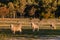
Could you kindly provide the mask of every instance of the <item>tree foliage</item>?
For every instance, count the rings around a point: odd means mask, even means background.
[[[2,6],[2,7],[0,7],[0,15],[4,15],[5,16],[8,13],[11,14],[13,16],[13,13],[15,15],[17,14],[17,10],[21,14],[22,17],[25,13],[24,11],[25,11],[26,8],[28,4],[28,6],[31,6],[31,5],[36,5],[36,9],[33,6],[29,12],[30,17],[31,15],[35,15],[35,12],[40,15],[39,16],[37,15],[36,16],[38,16],[38,19],[39,17],[43,16],[43,18],[54,18],[55,17],[55,13],[57,9],[57,5],[60,5],[60,0],[13,0],[13,2],[10,1],[10,2],[7,3],[9,5],[6,5],[7,7],[3,8],[4,6],[1,5],[2,3],[0,3],[0,6]],[[36,12],[36,9],[39,10]],[[30,9],[30,7],[29,8],[27,8],[29,10]],[[5,11],[10,10],[8,12]],[[7,8],[7,7],[9,7]],[[4,4],[5,5],[5,4]]]
[[[4,17],[5,16],[9,13],[9,9],[5,7],[0,7],[0,16]]]

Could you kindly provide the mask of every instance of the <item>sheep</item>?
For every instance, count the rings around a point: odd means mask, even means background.
[[[17,31],[23,32],[22,31],[22,25],[20,24],[16,24],[18,25],[11,24],[11,29],[15,35],[16,30]]]
[[[33,33],[35,30],[39,31],[39,26],[33,22],[31,24],[33,25],[31,25],[33,29]]]
[[[56,29],[56,27],[55,23],[51,22],[50,25],[50,26],[52,29]]]

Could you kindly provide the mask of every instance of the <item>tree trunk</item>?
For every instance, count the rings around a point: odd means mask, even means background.
[[[13,18],[15,18],[15,14],[16,15],[14,10],[13,14]]]

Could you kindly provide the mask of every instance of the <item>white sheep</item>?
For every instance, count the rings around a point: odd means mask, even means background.
[[[36,30],[39,31],[39,26],[33,22],[30,24],[32,24],[33,32]]]
[[[15,35],[16,30],[17,31],[23,32],[22,31],[22,25],[20,24],[15,25],[17,24],[11,24],[11,29]]]

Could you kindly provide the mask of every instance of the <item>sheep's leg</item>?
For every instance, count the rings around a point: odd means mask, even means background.
[[[15,35],[16,30],[14,28],[13,32]]]
[[[22,29],[20,29],[20,32],[22,32]]]
[[[35,30],[35,28],[33,28],[33,33]]]
[[[15,34],[15,32],[16,31],[12,30],[12,33]]]
[[[13,34],[15,34],[15,31],[13,31]]]
[[[37,31],[39,31],[39,28],[37,28]]]

